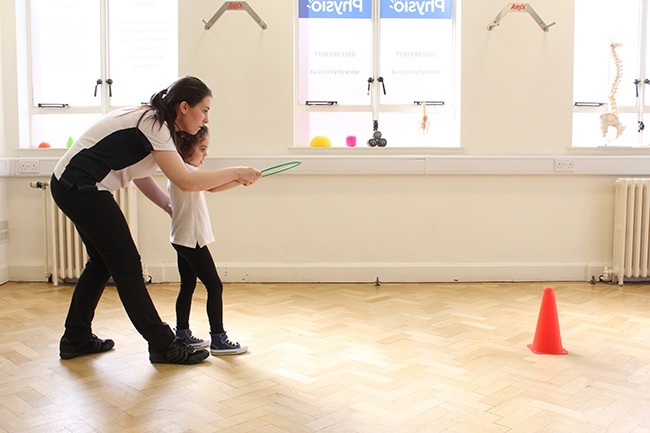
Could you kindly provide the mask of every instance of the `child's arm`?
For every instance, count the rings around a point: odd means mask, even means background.
[[[212,170],[191,171],[187,169],[180,155],[175,151],[153,151],[151,152],[159,167],[168,179],[182,191],[204,191],[215,187],[219,187],[232,181],[237,181],[245,186],[249,186],[255,183],[262,175],[260,171],[251,167],[228,167],[220,169]]]
[[[211,192],[222,192],[233,188],[241,185],[241,183],[235,180],[227,183],[214,188],[209,189],[208,191]]]

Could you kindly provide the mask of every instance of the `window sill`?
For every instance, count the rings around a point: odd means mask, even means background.
[[[603,155],[580,155],[581,151],[571,150],[570,154],[540,156],[432,154],[423,154],[424,149],[416,149],[419,154],[410,149],[398,149],[405,153],[383,151],[387,149],[366,149],[360,153],[347,150],[323,153],[323,149],[292,148],[290,153],[283,155],[227,155],[208,158],[202,168],[208,170],[240,165],[251,166],[261,169],[293,160],[300,160],[303,164],[281,175],[424,175],[428,176],[443,175],[578,175],[625,176],[629,177],[650,176],[650,149],[632,149],[639,152],[622,154],[608,152]],[[48,178],[60,157],[27,152],[19,157],[0,157],[0,177]],[[35,165],[38,170],[27,172],[19,172],[19,163],[27,160]],[[452,149],[457,153],[463,149]]]
[[[439,154],[409,153],[400,154],[380,152],[365,153],[335,152],[327,153],[298,152],[293,147],[289,155],[257,156],[231,156],[208,159],[204,165],[206,169],[214,169],[237,165],[247,165],[261,169],[284,162],[295,160],[301,160],[303,164],[282,174],[293,175],[431,175],[583,175],[641,176],[650,176],[650,155],[591,155],[587,156],[569,155],[518,156],[504,155],[480,155],[474,156],[453,154],[443,155]]]
[[[288,148],[291,153],[299,153],[303,152],[328,155],[335,154],[355,154],[357,153],[365,155],[371,154],[374,155],[398,155],[402,154],[417,155],[437,155],[442,153],[447,154],[458,154],[464,152],[464,149],[459,147],[392,147],[388,146],[384,147],[371,147],[367,145],[358,145],[354,147],[322,147],[300,146],[293,146]]]

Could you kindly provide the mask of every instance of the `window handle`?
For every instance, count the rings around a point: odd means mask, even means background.
[[[380,76],[377,81],[381,83],[382,84],[383,94],[386,95],[386,90],[383,77]]]
[[[112,88],[113,80],[109,78],[106,82],[108,84],[109,88],[109,97],[112,97]]]
[[[636,78],[633,82],[636,88],[636,96],[638,99],[639,95],[639,86],[641,83],[648,85],[646,84],[650,84],[650,79],[645,78],[642,83],[638,78],[637,80]]]
[[[367,95],[370,95],[371,84],[375,81],[374,80],[372,77],[369,77],[367,81],[368,82],[367,91]]]
[[[97,95],[97,90],[98,86],[102,84],[103,82],[103,80],[101,79],[97,79],[94,91],[94,97],[98,96]]]

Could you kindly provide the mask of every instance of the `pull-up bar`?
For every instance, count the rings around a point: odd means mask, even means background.
[[[209,30],[220,17],[227,11],[246,11],[257,23],[262,29],[267,29],[267,25],[254,10],[250,7],[246,1],[230,1],[224,3],[215,13],[209,21],[201,20],[204,24],[204,29]]]
[[[526,3],[508,3],[502,10],[492,22],[488,25],[487,30],[491,30],[495,27],[499,25],[501,20],[510,12],[527,12],[537,23],[543,31],[548,32],[550,26],[557,24],[554,22],[547,25],[535,11],[530,4]]]

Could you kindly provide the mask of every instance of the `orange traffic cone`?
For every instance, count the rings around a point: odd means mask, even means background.
[[[568,352],[562,347],[557,310],[554,291],[552,288],[545,288],[541,306],[535,335],[533,343],[527,346],[536,354],[567,354]]]

